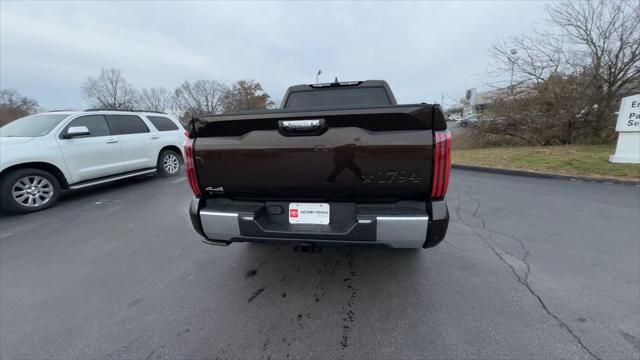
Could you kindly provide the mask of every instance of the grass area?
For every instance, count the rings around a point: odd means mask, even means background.
[[[562,145],[564,146],[529,147],[503,147],[454,149],[452,153],[452,163],[460,164],[534,171],[571,175],[632,180],[640,180],[640,164],[615,164],[608,162],[609,156],[614,153],[614,147],[607,145]]]

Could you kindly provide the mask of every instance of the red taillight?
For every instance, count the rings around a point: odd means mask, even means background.
[[[447,191],[449,180],[451,157],[450,159],[451,147],[451,133],[446,129],[445,131],[439,131],[435,132],[434,141],[433,174],[433,178],[431,196],[433,198],[440,198],[445,196]]]
[[[195,195],[201,195],[201,192],[198,183],[195,170],[194,159],[193,143],[193,139],[187,139],[184,143],[184,157],[185,169],[189,184],[192,190]]]

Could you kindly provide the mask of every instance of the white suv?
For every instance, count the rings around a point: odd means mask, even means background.
[[[62,189],[76,189],[133,176],[156,172],[163,176],[172,176],[179,173],[182,162],[181,148],[186,137],[181,124],[173,117],[163,113],[101,110],[86,110],[43,113],[20,118],[0,128],[0,206],[7,212],[29,212],[44,209],[54,204],[59,197]]]

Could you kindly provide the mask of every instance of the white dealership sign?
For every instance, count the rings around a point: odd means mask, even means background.
[[[609,161],[615,163],[640,163],[640,94],[626,97],[622,99],[620,110],[618,116],[616,129],[619,133],[615,154],[610,157]]]

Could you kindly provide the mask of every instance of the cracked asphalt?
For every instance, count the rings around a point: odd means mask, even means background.
[[[315,253],[294,252],[293,246],[234,244],[226,248],[204,245],[192,230],[185,211],[191,195],[184,178],[145,178],[69,194],[56,208],[31,215],[0,217],[0,357],[4,359],[86,359],[239,358],[243,359],[336,358],[408,359],[412,358],[535,359],[639,359],[640,353],[640,187],[531,178],[453,170],[448,198],[451,221],[446,241],[431,250],[393,250],[356,247],[326,247]]]

